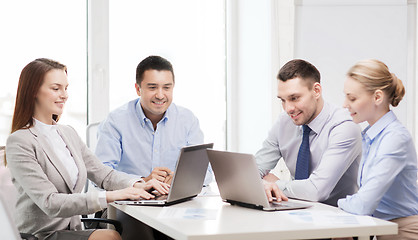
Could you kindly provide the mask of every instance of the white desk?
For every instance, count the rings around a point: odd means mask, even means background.
[[[202,196],[186,202],[170,206],[169,208],[180,208],[207,209],[217,216],[213,219],[190,219],[178,217],[176,218],[161,218],[160,213],[165,210],[161,207],[152,207],[132,206],[113,204],[109,204],[109,218],[115,219],[116,211],[119,210],[139,220],[153,228],[175,239],[186,240],[209,239],[215,239],[219,240],[228,239],[240,239],[244,240],[249,239],[307,239],[358,236],[360,240],[369,240],[369,236],[378,235],[397,234],[397,224],[390,222],[364,216],[348,217],[359,220],[367,224],[351,223],[331,224],[321,223],[317,221],[303,221],[296,216],[296,214],[307,214],[307,217],[320,215],[325,212],[344,217],[346,213],[339,209],[334,207],[319,203],[313,203],[313,207],[307,209],[301,210],[267,212],[230,205],[223,202],[219,196]]]

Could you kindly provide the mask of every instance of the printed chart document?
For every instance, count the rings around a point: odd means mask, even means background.
[[[300,210],[302,211],[294,211],[286,213],[295,221],[300,222],[306,222],[318,225],[336,226],[337,225],[351,225],[355,224],[368,225],[375,225],[373,218],[369,216],[358,216],[347,213],[337,213],[330,211],[319,211],[311,212]]]
[[[159,218],[167,218],[184,219],[203,220],[216,220],[218,211],[217,209],[213,209],[191,208],[180,208],[164,207],[160,213],[158,217]]]

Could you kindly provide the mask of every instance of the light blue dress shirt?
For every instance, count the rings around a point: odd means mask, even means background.
[[[393,112],[389,111],[373,125],[366,128],[363,132],[363,154],[359,169],[358,179],[359,191],[355,194],[347,197],[338,201],[338,206],[348,212],[361,215],[369,215],[386,220],[409,216],[418,214],[417,162],[417,158],[414,144],[408,131],[398,120]]]
[[[152,122],[144,115],[139,98],[131,101],[111,112],[108,116],[100,125],[98,131],[98,140],[96,150],[96,155],[105,164],[117,170],[143,177],[147,177],[155,167],[167,167],[174,172],[176,165],[181,148],[188,145],[202,144],[204,137],[199,125],[199,121],[190,110],[176,105],[172,103],[167,110],[165,114],[158,124],[155,132]],[[212,171],[209,166],[205,180],[205,184],[209,184],[212,180]]]

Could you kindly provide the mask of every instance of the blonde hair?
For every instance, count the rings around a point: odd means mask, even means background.
[[[366,90],[372,93],[378,90],[382,91],[388,96],[389,102],[392,106],[396,107],[402,99],[405,94],[405,89],[403,84],[401,80],[397,78],[395,74],[390,72],[387,66],[382,62],[378,60],[372,59],[368,59],[357,62],[353,67],[351,67],[347,73],[347,76],[359,82],[365,86]]]

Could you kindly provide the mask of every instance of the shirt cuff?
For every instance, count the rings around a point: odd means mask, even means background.
[[[278,180],[277,179],[276,184],[282,192],[283,191],[286,189],[286,186],[289,181],[282,180]]]
[[[101,209],[103,209],[107,207],[106,191],[99,191],[98,194],[98,202]]]
[[[345,205],[346,200],[344,197],[343,199],[339,199],[337,202],[337,206],[341,209],[343,209],[344,203]]]
[[[133,187],[135,183],[139,182],[140,183],[145,183],[145,181],[141,178],[137,178],[135,179],[131,179],[129,182],[129,186],[132,186]]]
[[[100,204],[98,196],[98,191],[90,191],[85,194],[87,194],[87,198],[88,204],[89,213],[94,213],[103,209],[100,206]]]

